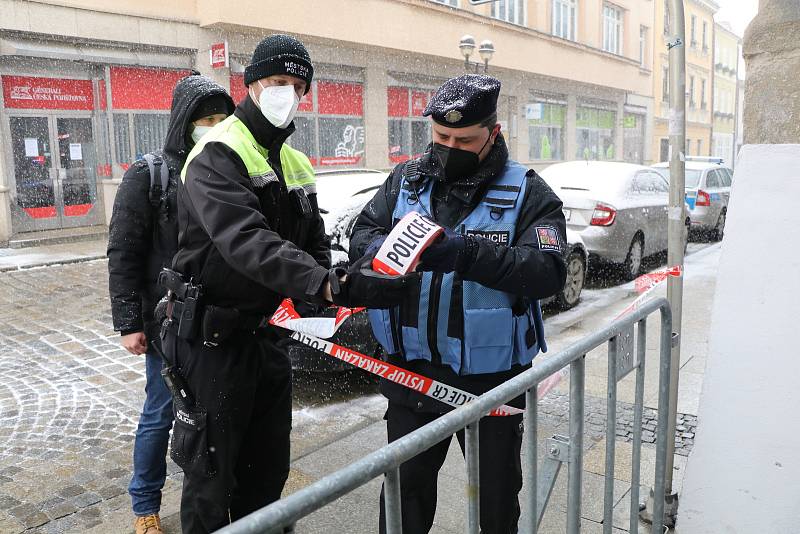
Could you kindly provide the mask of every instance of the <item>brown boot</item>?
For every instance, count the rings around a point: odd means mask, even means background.
[[[137,517],[134,524],[135,534],[164,534],[161,524],[160,518],[158,514],[152,514],[150,515]]]

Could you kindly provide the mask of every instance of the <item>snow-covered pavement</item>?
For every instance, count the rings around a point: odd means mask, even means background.
[[[112,328],[107,292],[107,262],[101,260],[0,273],[0,480],[0,532],[69,532],[94,528],[96,532],[113,532],[129,528],[129,499],[126,489],[130,473],[133,434],[143,398],[144,368],[142,360],[121,349]],[[374,382],[357,373],[321,376],[297,372],[294,383],[293,463],[309,457],[322,447],[380,422],[386,405]],[[565,313],[547,315],[551,355],[608,318],[632,298],[632,284],[588,290],[579,306]],[[691,245],[687,266],[687,290],[691,291],[693,277],[712,276],[719,246]],[[181,473],[171,463],[164,504],[165,515],[176,512]],[[557,389],[542,405],[542,414],[556,426],[564,414],[562,393]],[[294,468],[287,491],[308,481]]]

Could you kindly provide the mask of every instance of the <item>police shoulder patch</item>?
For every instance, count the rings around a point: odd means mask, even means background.
[[[538,244],[540,250],[546,250],[560,252],[561,248],[560,241],[557,230],[551,226],[537,226],[536,229]]]

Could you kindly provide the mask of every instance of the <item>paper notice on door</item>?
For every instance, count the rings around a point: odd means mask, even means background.
[[[24,138],[25,156],[28,157],[38,157],[39,155],[38,138]]]
[[[70,143],[69,146],[70,160],[82,160],[82,147],[81,143]]]

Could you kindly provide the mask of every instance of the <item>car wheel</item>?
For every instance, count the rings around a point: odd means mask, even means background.
[[[556,300],[558,307],[564,310],[574,307],[580,301],[580,295],[585,283],[586,277],[586,262],[584,256],[578,249],[569,254],[566,260],[566,282],[562,291],[557,295]]]
[[[636,278],[641,271],[644,247],[643,242],[643,237],[639,234],[637,234],[632,241],[625,261],[623,264],[623,273],[627,280],[632,280]]]
[[[724,236],[724,232],[726,221],[726,211],[722,211],[719,218],[716,226],[713,232],[713,237],[715,241],[721,241]]]

